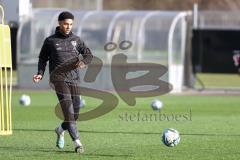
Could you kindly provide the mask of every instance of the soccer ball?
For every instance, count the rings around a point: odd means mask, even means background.
[[[24,94],[20,97],[19,102],[20,104],[24,106],[29,106],[31,104],[31,100],[30,96]]]
[[[159,100],[156,99],[152,101],[151,106],[153,110],[159,110],[163,107],[163,103]]]
[[[180,136],[178,131],[174,129],[170,128],[166,129],[163,131],[162,137],[162,141],[165,145],[169,147],[173,147],[177,145],[180,141]]]

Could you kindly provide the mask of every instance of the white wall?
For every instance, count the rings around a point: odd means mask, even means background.
[[[21,17],[28,16],[31,11],[31,0],[0,0],[0,4],[3,6],[5,13],[5,24],[8,24],[10,20],[11,21],[19,22]]]

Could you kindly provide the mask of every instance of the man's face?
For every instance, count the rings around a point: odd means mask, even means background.
[[[60,30],[64,33],[67,34],[69,34],[72,28],[73,22],[73,20],[71,19],[64,19],[66,20],[59,21]]]

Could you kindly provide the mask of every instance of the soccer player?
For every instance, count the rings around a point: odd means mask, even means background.
[[[56,146],[60,149],[64,148],[64,131],[68,131],[75,145],[75,152],[80,153],[84,152],[83,146],[80,140],[79,133],[77,129],[76,122],[79,114],[80,106],[80,102],[79,91],[77,91],[79,88],[80,78],[80,74],[79,70],[86,67],[86,65],[90,63],[93,57],[93,56],[89,48],[85,45],[83,41],[71,31],[74,19],[74,17],[72,13],[66,11],[59,14],[58,18],[59,26],[57,26],[54,34],[46,38],[40,52],[39,57],[38,66],[38,70],[37,74],[33,76],[33,81],[36,83],[40,81],[43,77],[47,61],[49,61],[49,67],[50,77],[53,75],[58,68],[64,68],[64,64],[65,64],[74,59],[78,58],[73,68],[67,73],[60,73],[65,77],[60,79],[54,78],[50,78],[50,81],[53,85],[56,92],[56,94],[61,105],[61,108],[64,116],[64,120],[55,130],[57,135],[57,139]]]

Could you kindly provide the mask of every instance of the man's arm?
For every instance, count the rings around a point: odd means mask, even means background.
[[[87,47],[83,41],[79,40],[78,46],[77,49],[79,53],[83,56],[83,60],[82,61],[85,65],[91,63],[93,56],[91,50]]]
[[[36,73],[33,77],[33,81],[36,82],[37,82],[42,79],[42,78],[44,74],[47,63],[47,62],[49,59],[49,49],[47,40],[45,40],[40,52],[39,57],[38,66],[38,70],[37,75]]]

